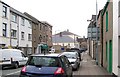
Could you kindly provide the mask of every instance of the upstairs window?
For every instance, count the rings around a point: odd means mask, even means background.
[[[24,32],[21,32],[21,39],[24,40]]]
[[[16,38],[17,31],[12,29],[11,32],[11,37]]]
[[[13,14],[11,14],[11,21],[16,22],[17,22],[17,15]]]
[[[28,40],[31,41],[32,39],[32,35],[30,34],[28,34]]]
[[[5,6],[3,6],[3,17],[7,17],[7,7]]]
[[[106,33],[108,30],[108,10],[106,13]]]
[[[3,36],[6,37],[7,33],[7,24],[5,23],[3,23]]]
[[[118,14],[120,18],[120,0],[118,4],[119,8],[118,6],[119,11]]]
[[[25,19],[23,18],[21,18],[21,25],[23,25],[24,27],[25,23]]]

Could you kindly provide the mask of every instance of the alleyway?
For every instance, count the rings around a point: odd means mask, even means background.
[[[95,64],[95,60],[94,60],[89,56],[87,52],[83,52],[85,53],[82,53],[82,57],[83,61],[82,59],[80,67],[78,70],[79,71],[74,71],[73,75],[83,75],[81,76],[87,75],[91,75],[92,77],[99,76],[105,77],[109,77],[112,75],[110,74],[103,68]]]

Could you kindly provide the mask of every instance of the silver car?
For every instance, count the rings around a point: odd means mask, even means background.
[[[68,59],[70,63],[72,66],[73,70],[77,70],[78,69],[80,64],[80,60],[78,59],[80,59],[78,53],[76,52],[63,52],[62,55],[65,55]]]

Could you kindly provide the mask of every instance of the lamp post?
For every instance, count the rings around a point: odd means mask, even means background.
[[[97,28],[98,24],[97,19],[97,12],[98,14],[97,10],[98,10],[97,0],[96,1],[96,65],[98,65],[98,26]]]
[[[97,25],[98,27],[97,16],[97,12],[98,14],[97,10],[98,10],[97,0],[96,1],[96,21],[95,19],[96,27],[96,65],[98,65],[98,28]],[[92,22],[94,21],[92,20],[86,20]],[[92,38],[92,33],[91,36]],[[92,29],[92,28],[91,27],[91,29]]]

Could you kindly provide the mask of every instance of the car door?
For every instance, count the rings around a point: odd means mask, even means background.
[[[62,61],[63,61],[66,72],[66,74],[70,76],[72,73],[72,66],[71,66],[69,61],[68,60],[66,56],[64,56],[62,57]]]
[[[77,63],[80,64],[80,58],[78,53],[76,53]]]
[[[22,59],[22,65],[25,65],[28,59],[21,51]]]

